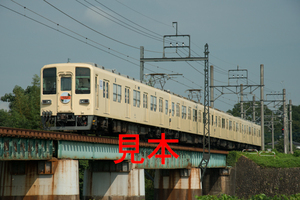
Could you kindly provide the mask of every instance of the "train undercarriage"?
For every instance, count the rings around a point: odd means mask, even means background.
[[[197,147],[201,148],[203,143],[203,135],[199,135],[162,128],[129,122],[109,118],[94,116],[76,116],[73,114],[61,114],[61,113],[56,116],[47,115],[42,116],[42,122],[44,126],[44,129],[60,131],[64,131],[75,132],[86,135],[90,134],[98,136],[103,136],[118,137],[119,134],[139,134],[140,141],[146,142],[150,139],[157,139],[161,138],[161,133],[165,133],[167,139],[178,139],[180,145],[185,145]],[[211,137],[210,138],[211,149],[230,150],[254,149],[253,148],[259,149],[259,147],[244,143],[240,143],[217,138]]]

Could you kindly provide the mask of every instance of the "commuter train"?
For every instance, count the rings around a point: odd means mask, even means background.
[[[201,146],[203,139],[203,115],[204,107],[203,105],[176,94],[149,86],[139,81],[118,73],[114,70],[109,70],[95,64],[87,63],[62,63],[46,65],[41,69],[41,109],[40,113],[44,129],[59,131],[73,131],[77,133],[116,136],[121,133],[134,134],[139,134],[141,139],[145,141],[150,138],[160,138],[160,134],[164,132],[167,138],[175,138],[179,139],[179,143],[184,144]],[[261,144],[261,137],[260,126],[251,122],[228,114],[216,109],[210,108],[210,128],[211,146],[220,149],[229,149],[260,148]]]

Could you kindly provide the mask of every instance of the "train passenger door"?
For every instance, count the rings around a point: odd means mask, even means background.
[[[125,87],[125,116],[126,118],[130,118],[130,107],[131,109],[130,104],[130,89],[129,87]]]
[[[180,111],[180,105],[178,102],[176,105],[176,115],[177,121],[176,119],[177,123],[177,128],[180,129],[181,125],[180,127],[181,123],[180,125],[181,121],[180,118],[181,120]]]
[[[72,72],[64,74],[59,74],[58,83],[58,105],[57,103],[58,109],[58,113],[70,113],[73,111],[72,108],[72,94],[73,96],[72,89]]]
[[[105,114],[109,114],[110,112],[110,108],[109,93],[109,81],[107,80],[100,80],[100,89],[103,90],[103,94],[102,94],[104,101],[103,100],[104,112]]]
[[[188,107],[188,115],[189,127],[189,131],[193,130],[192,129],[192,125],[191,114],[191,107]]]
[[[164,116],[163,109],[163,99],[161,98],[159,98],[159,111],[160,119],[160,123],[161,125],[165,124],[163,122],[164,118],[163,114]]]
[[[144,116],[144,121],[147,122],[149,121],[149,108],[148,101],[149,103],[148,99],[148,95],[147,93],[143,93],[143,102]]]
[[[99,90],[98,79],[98,75],[96,75],[95,78],[95,105],[94,105],[96,110],[100,109],[99,108]]]

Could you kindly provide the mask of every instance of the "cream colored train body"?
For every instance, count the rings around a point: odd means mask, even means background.
[[[82,63],[63,63],[46,65],[41,70],[41,115],[43,124],[45,129],[55,130],[82,131],[91,131],[97,134],[134,133],[138,133],[149,138],[159,136],[161,132],[166,132],[167,136],[171,138],[179,138],[180,142],[189,143],[202,143],[203,127],[203,116],[204,106],[200,104],[177,95],[147,85],[115,72],[111,70],[107,70],[94,64]],[[256,124],[230,115],[218,110],[210,108],[210,133],[212,145],[218,146],[231,149],[255,147],[261,146],[261,140],[260,127]]]

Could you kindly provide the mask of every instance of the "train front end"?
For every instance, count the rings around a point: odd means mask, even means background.
[[[93,93],[91,88],[93,79],[91,79],[93,71],[93,65],[82,63],[64,63],[62,64],[57,64],[45,65],[41,70],[41,98],[40,113],[44,129],[53,130],[62,130],[66,131],[79,130],[90,130],[93,122],[93,105],[91,101]]]

